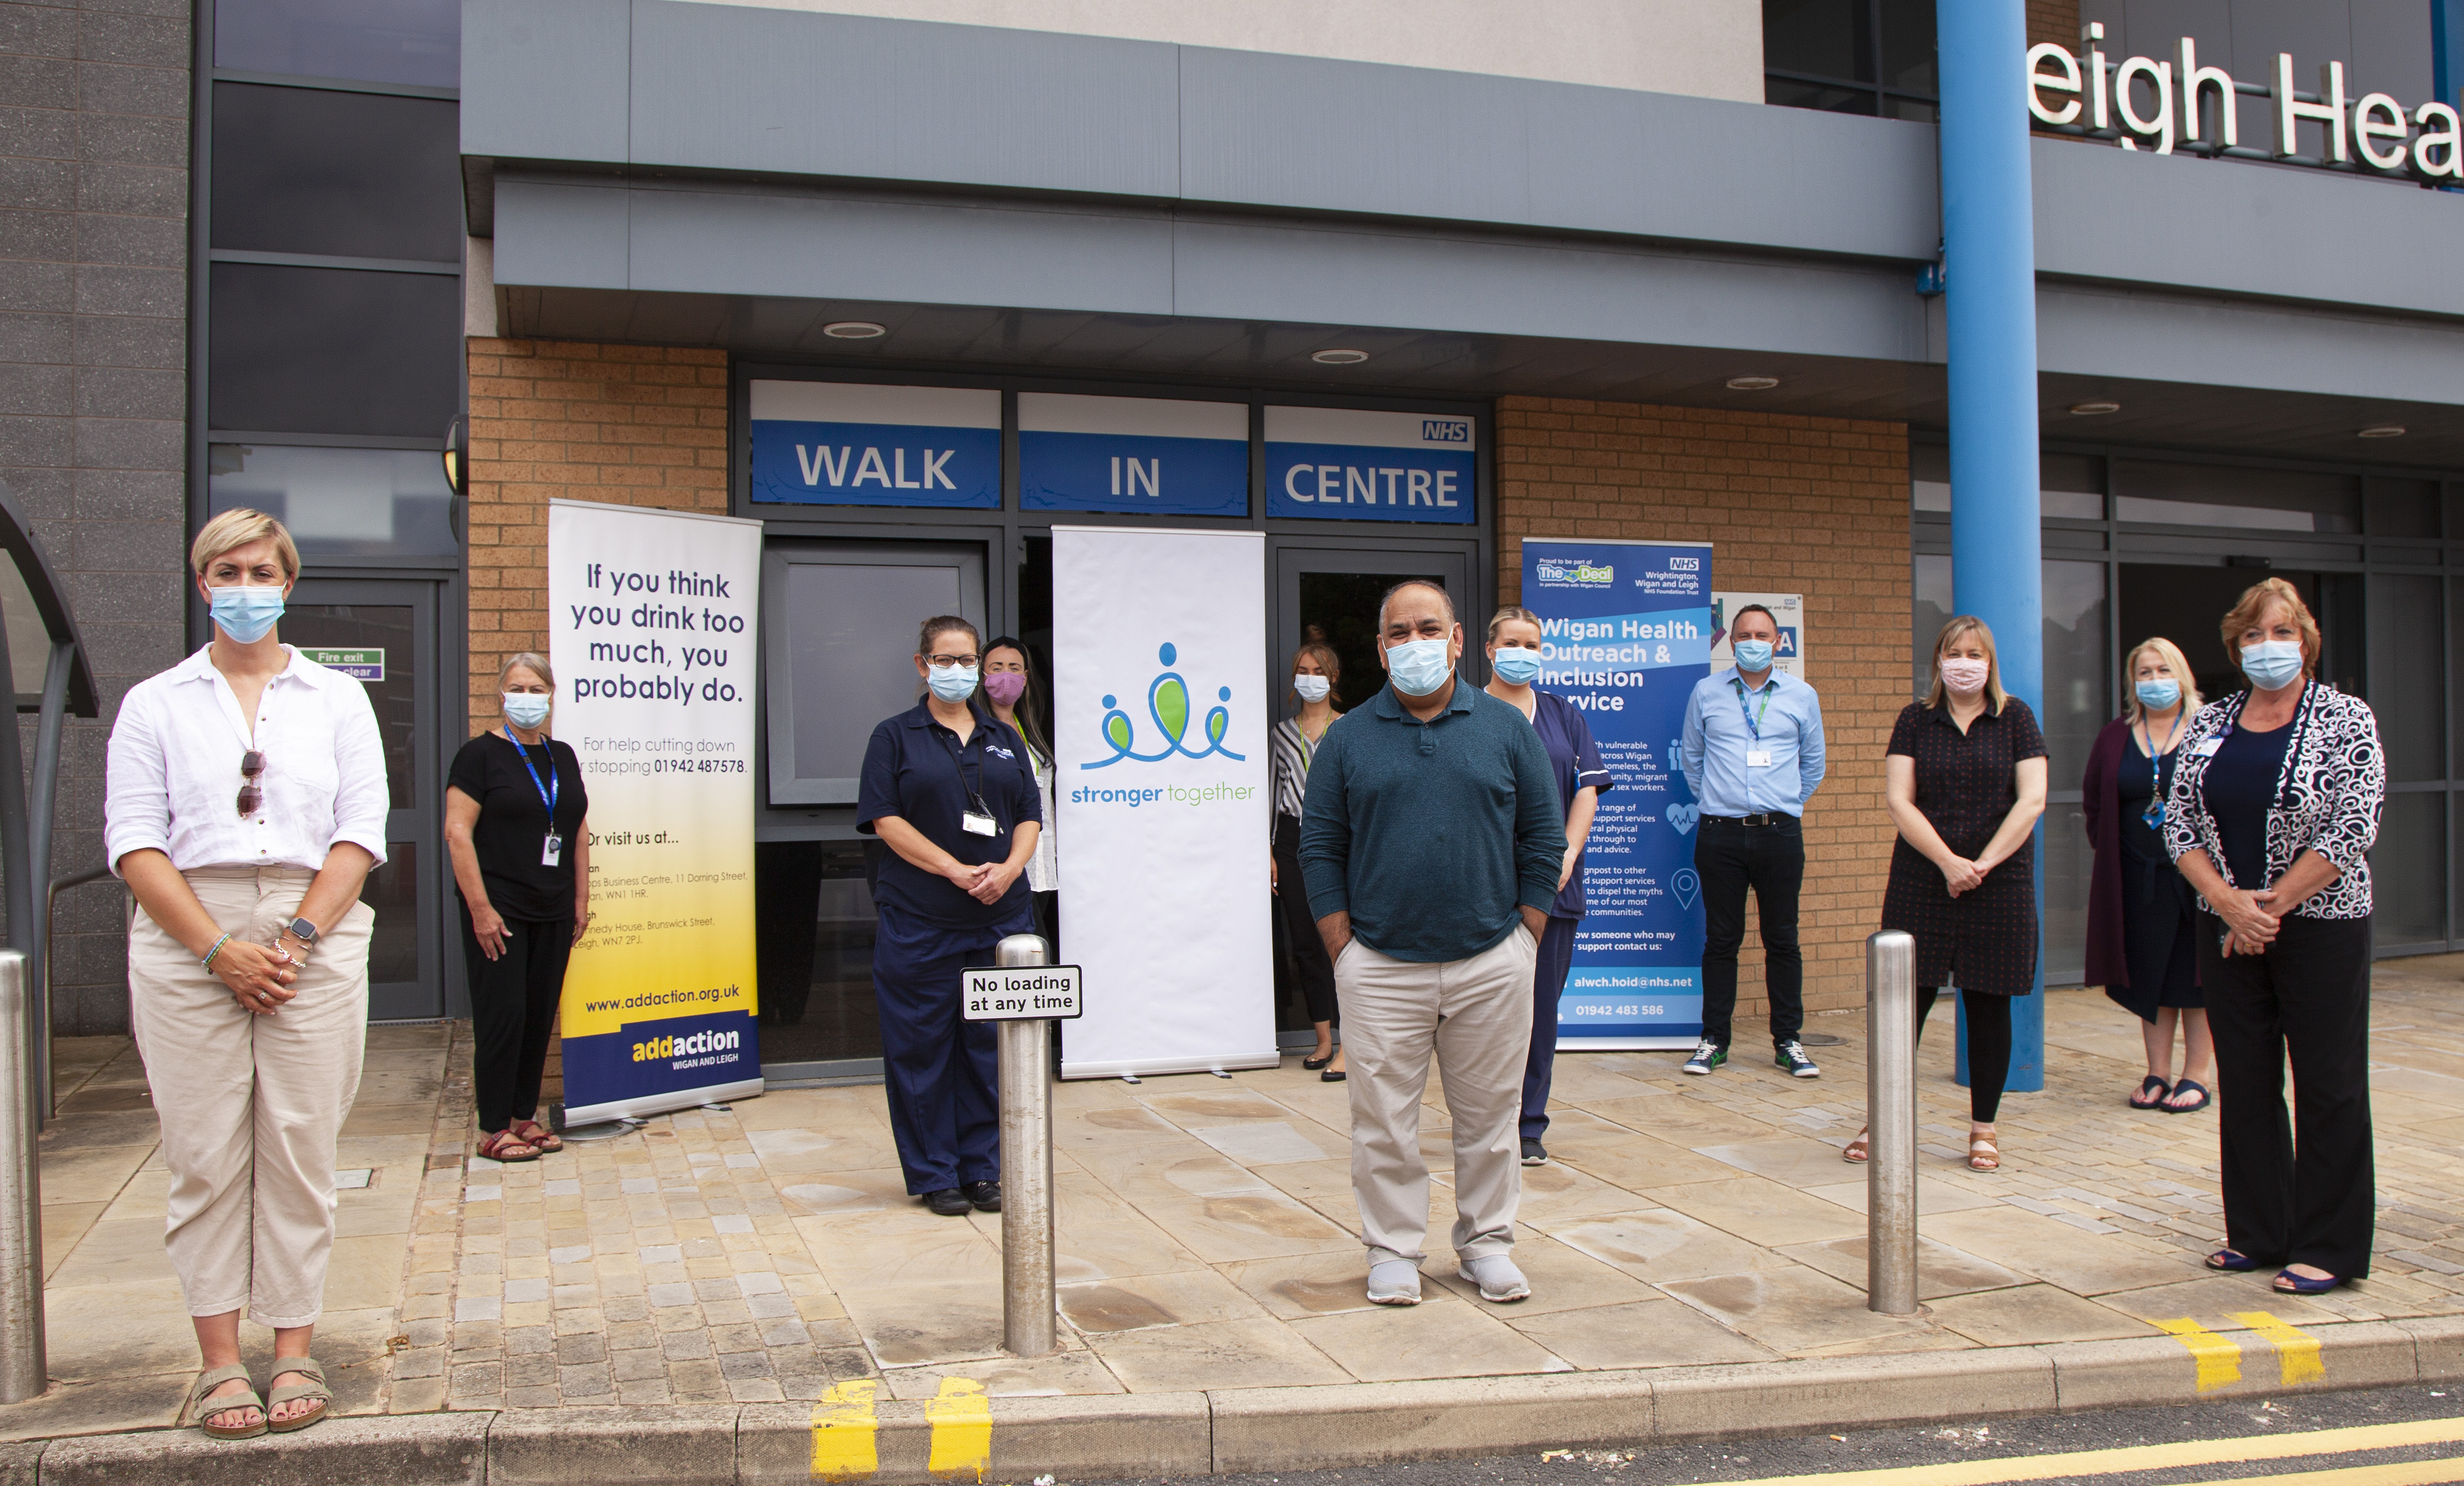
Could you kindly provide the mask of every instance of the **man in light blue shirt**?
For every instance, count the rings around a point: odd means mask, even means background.
[[[1776,670],[1772,662],[1779,630],[1770,609],[1750,603],[1729,618],[1728,632],[1737,665],[1700,681],[1687,700],[1681,747],[1683,772],[1700,808],[1694,859],[1705,910],[1702,1040],[1683,1071],[1705,1076],[1728,1059],[1748,887],[1756,897],[1776,1066],[1801,1079],[1820,1076],[1801,1044],[1803,963],[1796,929],[1805,861],[1800,817],[1825,774],[1825,751],[1818,695],[1809,684]]]

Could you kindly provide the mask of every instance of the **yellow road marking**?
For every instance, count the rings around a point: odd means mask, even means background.
[[[2171,1320],[2158,1320],[2151,1322],[2173,1336],[2194,1358],[2196,1365],[2196,1390],[2202,1393],[2240,1381],[2239,1345],[2207,1330],[2189,1317]]]
[[[2464,1480],[2464,1459],[2453,1458],[2422,1462],[2404,1462],[2249,1477],[2234,1477],[2211,1486],[2438,1486]]]
[[[2264,1338],[2276,1348],[2279,1360],[2281,1386],[2289,1388],[2325,1379],[2325,1373],[2320,1342],[2295,1326],[2262,1311],[2232,1314],[2232,1318]]]
[[[2010,1483],[2272,1460],[2417,1446],[2464,1442],[2464,1418],[2331,1429],[2308,1432],[2239,1437],[1918,1466],[1814,1474],[1733,1483],[1729,1486],[2006,1486]],[[2340,1471],[2261,1478],[2269,1482],[2299,1480],[2312,1486],[2433,1486],[2464,1478],[2464,1457],[2457,1460],[2354,1469],[2397,1472],[2454,1468],[2455,1475],[2360,1477],[2339,1483]],[[2258,1486],[2255,1480],[2242,1479],[2232,1486]]]
[[[849,1481],[869,1476],[877,1471],[875,1398],[878,1381],[866,1378],[833,1385],[812,1408],[812,1475],[835,1481]]]
[[[980,1483],[989,1465],[992,1416],[982,1383],[957,1376],[942,1378],[938,1396],[924,1407],[932,1428],[928,1472],[938,1480],[970,1475]]]

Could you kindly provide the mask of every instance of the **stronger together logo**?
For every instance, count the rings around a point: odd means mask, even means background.
[[[1111,756],[1078,766],[1085,770],[1104,768],[1126,759],[1143,762],[1158,762],[1177,755],[1197,759],[1219,754],[1231,760],[1244,759],[1222,745],[1229,727],[1228,707],[1219,705],[1206,710],[1202,723],[1205,747],[1194,747],[1184,738],[1192,717],[1192,703],[1186,679],[1170,668],[1177,660],[1177,646],[1167,642],[1158,648],[1158,661],[1166,668],[1151,682],[1147,698],[1151,717],[1161,737],[1161,748],[1155,753],[1139,753],[1134,725],[1114,695],[1104,695],[1101,705],[1107,710],[1100,723],[1101,735],[1113,751]],[[1232,688],[1225,685],[1217,690],[1220,703],[1229,703]]]

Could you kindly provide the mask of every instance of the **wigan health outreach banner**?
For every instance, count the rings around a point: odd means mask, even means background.
[[[1064,1027],[1063,1076],[1073,1079],[1275,1066],[1279,1060],[1272,1011],[1267,708],[1259,660],[1265,645],[1263,534],[1059,527],[1053,528],[1054,669],[1057,839],[1065,878],[1063,958],[1084,968],[1085,1014]]]
[[[566,1115],[570,1123],[653,1113],[761,1091],[756,1023],[754,849],[755,645],[761,524],[754,520],[556,500],[548,516],[550,661],[558,675],[553,734],[575,750],[589,795],[590,931],[573,952],[561,1008]]]
[[[1587,904],[1559,1011],[1560,1049],[1691,1047],[1701,1030],[1704,917],[1692,849],[1700,811],[1684,783],[1678,756],[1686,699],[1709,669],[1712,548],[1707,544],[1526,538],[1523,543],[1523,603],[1543,619],[1543,670],[1538,685],[1581,707],[1617,786],[1600,800],[1583,868]]]

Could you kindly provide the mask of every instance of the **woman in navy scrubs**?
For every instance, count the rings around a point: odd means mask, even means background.
[[[1544,1165],[1548,1156],[1542,1141],[1549,1125],[1546,1107],[1552,1082],[1559,1000],[1569,974],[1577,923],[1586,911],[1580,864],[1599,797],[1615,786],[1580,710],[1561,697],[1534,688],[1541,667],[1542,629],[1538,617],[1528,609],[1511,606],[1500,609],[1489,623],[1487,647],[1493,674],[1487,692],[1517,707],[1532,722],[1549,755],[1566,815],[1567,852],[1561,867],[1558,898],[1551,905],[1535,961],[1533,1025],[1525,1076],[1520,1128],[1522,1164]]]
[[[1000,1210],[996,1036],[992,1025],[961,1016],[960,971],[993,963],[995,947],[1006,934],[1033,932],[1032,897],[1023,874],[1041,834],[1040,794],[1026,745],[1016,731],[971,707],[980,670],[981,636],[969,621],[944,615],[924,622],[913,664],[930,691],[916,707],[878,724],[869,742],[860,787],[858,830],[878,836],[890,849],[873,886],[878,917],[873,964],[891,1122],[909,1191],[941,1216]]]

